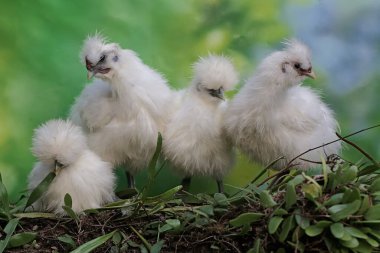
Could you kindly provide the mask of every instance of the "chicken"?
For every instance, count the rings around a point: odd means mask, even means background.
[[[275,52],[266,57],[258,67],[256,73],[248,80],[240,91],[233,99],[226,113],[224,125],[233,143],[253,160],[267,165],[282,156],[286,157],[274,165],[275,170],[283,167],[292,159],[311,148],[327,143],[336,139],[335,133],[338,129],[338,124],[334,118],[333,113],[313,89],[301,85],[306,77],[315,78],[311,63],[311,55],[308,48],[298,40],[291,40],[287,42],[284,50]],[[338,153],[340,149],[340,143],[336,142],[303,155],[296,162],[300,168],[306,169],[312,167],[314,163],[308,161],[320,161],[322,156],[327,156]]]
[[[238,81],[237,75],[233,66],[227,58],[211,55],[206,58],[200,59],[194,66],[194,76],[190,87],[185,91],[181,93],[182,100],[177,111],[173,113],[164,133],[163,151],[164,155],[178,172],[185,177],[182,183],[186,191],[189,186],[191,176],[196,175],[210,176],[216,179],[219,191],[223,191],[222,179],[232,167],[234,159],[234,153],[232,147],[228,141],[225,134],[222,130],[222,119],[227,103],[224,99],[224,91],[232,89]]]
[[[158,73],[143,63],[135,52],[121,48],[117,43],[107,43],[99,34],[87,39],[84,44],[81,57],[88,71],[88,76],[98,78],[90,85],[86,86],[82,93],[77,99],[71,110],[71,118],[74,123],[83,127],[88,137],[89,147],[106,161],[110,162],[115,166],[122,166],[126,167],[129,186],[134,187],[133,175],[147,166],[155,151],[158,133],[163,131],[170,109],[170,101],[173,94],[164,78]]]
[[[29,176],[28,188],[32,190],[51,172],[55,172],[56,176],[45,193],[43,193],[42,197],[33,204],[32,210],[45,211],[50,211],[61,215],[66,214],[62,208],[64,204],[64,197],[67,192],[72,196],[72,208],[74,212],[80,212],[86,209],[97,208],[104,204],[114,200],[115,176],[114,176],[111,164],[103,161],[94,152],[90,151],[87,145],[85,136],[81,129],[70,121],[58,120],[51,120],[36,129],[33,139],[32,151],[38,160]]]

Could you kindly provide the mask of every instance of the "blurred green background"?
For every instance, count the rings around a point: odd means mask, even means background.
[[[146,0],[82,1],[34,0],[2,1],[0,12],[0,170],[5,184],[14,198],[26,187],[27,176],[35,161],[30,152],[31,138],[34,128],[51,118],[65,118],[75,98],[87,83],[85,69],[80,63],[78,55],[83,41],[88,34],[100,31],[112,41],[118,42],[121,46],[136,51],[146,63],[163,73],[174,88],[186,87],[191,77],[191,65],[197,58],[210,52],[221,53],[231,57],[241,75],[241,84],[253,71],[256,64],[268,53],[281,47],[281,41],[285,38],[296,37],[308,44],[313,52],[313,63],[318,77],[316,81],[307,80],[306,84],[322,90],[324,99],[336,113],[343,135],[380,122],[379,104],[380,84],[380,2],[375,0],[350,1],[340,0],[309,1],[293,0],[242,0],[238,1],[216,0],[162,0],[152,1]],[[259,169],[240,155],[234,171],[226,178],[226,183],[240,187],[249,181]],[[380,159],[379,129],[375,129],[351,138],[376,158]],[[160,192],[179,183],[179,178],[166,169],[160,174],[154,190]],[[192,191],[215,191],[216,187],[210,179],[197,178],[192,186]],[[357,160],[362,156],[350,148],[346,148],[343,153],[349,160]],[[138,176],[138,186],[142,186],[146,177],[145,172]],[[120,177],[120,186],[125,178]]]

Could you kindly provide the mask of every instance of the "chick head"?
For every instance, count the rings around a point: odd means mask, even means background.
[[[111,79],[113,76],[115,71],[118,67],[119,58],[121,49],[119,45],[115,43],[108,43],[107,45],[105,38],[99,34],[95,34],[95,35],[87,38],[84,43],[81,53],[81,59],[86,68],[88,72],[88,79],[94,76],[98,78],[105,79]]]
[[[315,79],[316,77],[312,69],[311,59],[311,55],[309,50],[307,46],[300,42],[294,39],[283,42],[286,46],[282,52],[282,58],[280,64],[281,71],[285,80],[291,85],[296,85],[302,82],[305,78],[309,77]]]
[[[52,169],[56,171],[69,166],[77,160],[84,150],[88,148],[85,136],[80,128],[69,121],[59,119],[57,120],[51,120],[45,123],[35,130],[32,143],[32,151],[38,160],[49,165]]]
[[[198,92],[205,96],[209,99],[213,101],[219,102],[224,100],[224,91],[233,89],[238,82],[238,76],[232,63],[226,57],[213,55],[210,54],[208,57],[202,58],[194,64],[193,69],[194,73],[193,84]]]

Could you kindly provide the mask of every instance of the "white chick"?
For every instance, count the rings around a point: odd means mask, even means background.
[[[216,179],[219,192],[223,192],[223,188],[222,179],[232,167],[234,159],[234,153],[231,145],[227,140],[226,136],[222,129],[222,118],[227,105],[224,99],[224,91],[232,89],[238,81],[237,75],[233,66],[228,59],[221,56],[215,56],[211,55],[206,58],[200,59],[194,66],[194,76],[191,85],[186,91],[182,93],[182,101],[178,109],[172,116],[167,126],[164,137],[163,148],[164,155],[172,164],[177,171],[185,177],[182,183],[185,189],[189,187],[191,176],[196,175],[210,176]]]
[[[34,203],[32,209],[40,211],[51,211],[57,214],[63,215],[64,196],[67,192],[72,196],[72,208],[74,212],[80,212],[86,209],[94,208],[98,208],[106,203],[114,200],[115,176],[114,176],[111,164],[103,161],[94,153],[88,149],[85,136],[80,128],[69,121],[59,120],[51,120],[36,129],[33,139],[32,151],[38,160],[29,176],[28,188],[32,190],[51,172],[55,172],[56,176],[53,180],[48,189],[37,202]]]
[[[115,166],[124,166],[127,172],[127,176],[130,187],[134,187],[133,175],[147,166],[155,151],[158,132],[162,132],[167,120],[167,115],[170,110],[169,105],[172,96],[172,92],[169,88],[165,79],[158,73],[142,62],[135,52],[121,48],[118,44],[113,43],[107,44],[101,36],[95,35],[84,42],[81,57],[87,68],[89,77],[93,76],[97,78],[91,85],[85,87],[82,93],[77,99],[71,111],[71,119],[77,124],[84,128],[88,136],[89,147],[106,161],[110,162]]]
[[[289,161],[307,150],[327,143],[336,139],[335,133],[338,129],[338,124],[334,118],[333,113],[312,88],[300,86],[306,77],[315,78],[311,63],[311,57],[308,47],[296,40],[287,41],[285,50],[275,52],[266,57],[258,67],[256,73],[248,80],[240,91],[233,99],[227,111],[224,125],[230,137],[237,146],[254,161],[267,165],[282,156],[286,157],[274,165],[275,169],[283,168]],[[316,165],[307,161],[320,161],[322,156],[337,154],[340,150],[340,143],[336,142],[306,154],[296,161],[299,167],[305,169]]]

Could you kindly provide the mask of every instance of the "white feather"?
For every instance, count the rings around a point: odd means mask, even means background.
[[[237,75],[231,63],[226,59],[220,56],[210,56],[197,62],[194,66],[194,77],[191,86],[186,90],[179,94],[182,98],[178,110],[173,114],[164,133],[164,144],[163,151],[165,156],[174,166],[177,171],[184,176],[203,175],[210,176],[219,180],[223,178],[233,165],[234,155],[232,147],[228,142],[221,125],[223,114],[226,108],[226,102],[218,98],[212,97],[207,93],[207,89],[216,89],[223,87],[230,90],[237,82]]]
[[[286,159],[276,163],[275,168],[282,168],[293,158],[307,150],[337,139],[335,133],[338,129],[338,124],[334,118],[333,113],[313,89],[300,86],[305,77],[298,74],[294,67],[294,63],[299,63],[302,68],[311,70],[310,55],[308,48],[300,42],[292,40],[287,45],[284,51],[275,52],[265,58],[258,67],[256,72],[246,83],[231,103],[226,114],[224,125],[230,137],[237,146],[252,159],[266,165],[284,155]],[[302,158],[314,161],[320,161],[322,157],[339,153],[341,144],[337,142],[303,155]],[[313,164],[298,159],[299,167],[306,168],[312,167]]]
[[[32,151],[39,161],[35,165],[29,176],[28,187],[31,191],[51,172],[55,170],[55,160],[64,165],[64,166],[56,176],[50,185],[48,189],[37,202],[33,204],[32,209],[36,211],[50,211],[62,215],[66,214],[61,207],[64,205],[64,197],[67,192],[72,196],[72,209],[77,213],[89,208],[98,208],[104,204],[114,200],[115,177],[113,173],[111,164],[103,161],[94,153],[88,149],[85,137],[80,128],[69,121],[59,120],[51,120],[46,123],[37,129],[34,136],[33,141]]]
[[[112,69],[107,73],[94,75],[102,80],[96,80],[85,88],[82,93],[77,99],[71,111],[71,119],[77,124],[84,128],[88,136],[89,146],[105,160],[110,162],[114,165],[126,165],[128,170],[133,173],[145,168],[154,153],[158,132],[162,132],[171,109],[170,104],[173,94],[169,88],[165,79],[158,73],[143,63],[134,51],[121,49],[117,44],[106,44],[101,37],[96,36],[87,40],[82,51],[82,56],[96,62],[102,55],[107,55],[105,67]]]

